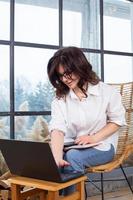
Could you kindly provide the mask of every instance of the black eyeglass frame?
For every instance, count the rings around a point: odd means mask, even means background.
[[[72,75],[73,71],[67,70],[66,71],[65,70],[63,74],[62,74],[58,72],[57,74],[58,74],[59,79],[61,79],[62,80],[64,76],[66,79],[72,79]]]

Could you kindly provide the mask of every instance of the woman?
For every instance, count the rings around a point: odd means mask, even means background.
[[[49,130],[51,134],[51,145],[53,154],[56,162],[59,167],[63,167],[67,171],[79,171],[84,173],[86,167],[104,164],[112,160],[116,151],[118,139],[118,131],[121,126],[126,125],[125,118],[125,111],[121,101],[121,95],[111,86],[101,82],[96,74],[92,69],[92,67],[81,50],[76,47],[67,47],[65,48],[59,49],[49,61],[47,67],[49,79],[55,89],[56,96],[52,103],[51,110],[52,116],[49,126]],[[98,145],[91,148],[83,149],[72,149],[64,153],[63,150],[64,142],[69,142],[73,141],[77,144],[85,145],[86,144],[98,143]]]
[[[52,109],[51,107],[52,117],[49,126],[49,130],[51,134],[51,144],[53,155],[58,166],[63,168],[66,171],[74,171],[85,172],[85,168],[91,166],[107,163],[113,159],[117,147],[118,135],[118,130],[120,126],[126,125],[125,118],[125,111],[121,101],[121,96],[114,88],[100,81],[98,77],[92,69],[92,67],[81,50],[75,47],[67,47],[58,50],[48,62],[48,75],[50,80],[56,91],[56,96],[52,103]],[[63,153],[64,142],[70,142],[72,141],[80,145],[98,143],[98,145],[91,148],[83,149],[72,149]],[[70,187],[65,194],[71,192]],[[11,174],[7,174],[7,177],[9,178]],[[4,174],[1,178],[3,179]]]

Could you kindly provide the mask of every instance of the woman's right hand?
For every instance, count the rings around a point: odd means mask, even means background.
[[[58,161],[57,165],[60,167],[69,166],[70,164],[70,163],[62,159]]]
[[[64,133],[61,131],[57,130],[53,130],[51,134],[51,146],[52,150],[57,166],[60,167],[68,166],[71,164],[67,162],[68,161],[63,160],[63,154],[64,138]]]

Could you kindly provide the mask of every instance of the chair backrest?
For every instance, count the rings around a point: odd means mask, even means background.
[[[126,118],[127,126],[124,126],[120,128],[119,133],[119,137],[117,150],[115,158],[121,156],[123,152],[124,151],[127,144],[133,144],[133,82],[128,82],[130,83],[111,84],[109,84],[117,88],[120,93],[121,93],[122,97],[122,101],[126,111]]]

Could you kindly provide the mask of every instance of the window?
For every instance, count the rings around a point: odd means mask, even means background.
[[[10,108],[9,91],[9,46],[5,45],[0,45],[0,112],[9,112]]]
[[[108,52],[107,53],[104,57],[104,76],[105,82],[111,82],[115,83],[122,82],[128,82],[133,80],[133,3],[130,2],[126,0],[119,0],[115,1],[111,0],[104,0],[104,50]],[[124,54],[120,54],[117,52],[125,52]],[[125,53],[128,52],[127,54]]]
[[[17,47],[19,46],[15,47],[15,59],[14,63],[15,69],[15,109],[17,111],[41,111],[50,110],[50,104],[52,99],[51,99],[53,95],[53,90],[48,80],[47,73],[47,68],[48,58],[49,58],[53,55],[54,51],[50,49],[37,48],[25,47]],[[27,102],[28,106],[27,110],[22,110],[21,105],[25,102]]]
[[[58,45],[59,41],[59,22],[58,17],[59,19],[58,12],[59,7],[58,4],[58,0],[43,0],[45,1],[39,0],[40,1],[32,0],[26,1],[16,0],[15,7],[15,40],[18,41],[28,42],[46,44]]]
[[[133,81],[133,2],[126,0],[59,0],[27,0],[16,0],[12,1],[6,0],[0,0],[0,73],[0,133],[2,137],[22,139],[26,139],[32,130],[38,130],[40,135],[44,126],[36,127],[37,123],[48,123],[50,119],[51,102],[54,95],[54,91],[48,80],[47,73],[47,63],[52,54],[61,47],[68,46],[77,46],[81,48],[92,65],[94,70],[104,82],[124,82]]]
[[[9,4],[10,0],[4,1],[2,1],[0,0],[0,20],[1,18],[0,23],[0,28],[1,26],[0,31],[0,41],[1,39],[4,40],[9,40],[10,30],[10,2]]]
[[[100,22],[99,11],[100,13],[99,5],[99,1],[97,0],[84,0],[78,1],[80,0],[72,1],[64,0],[63,3],[63,45],[66,46],[73,45],[84,48],[90,48],[99,49],[100,47]]]
[[[133,80],[133,58],[128,56],[114,55],[109,55],[109,54],[104,56],[104,66],[105,78],[105,82],[110,83],[116,83],[129,82]]]
[[[133,24],[133,5],[127,1],[123,0],[119,1],[115,1],[105,0],[104,3],[104,49],[109,50],[121,51],[126,52],[133,52],[133,28],[132,30]]]

